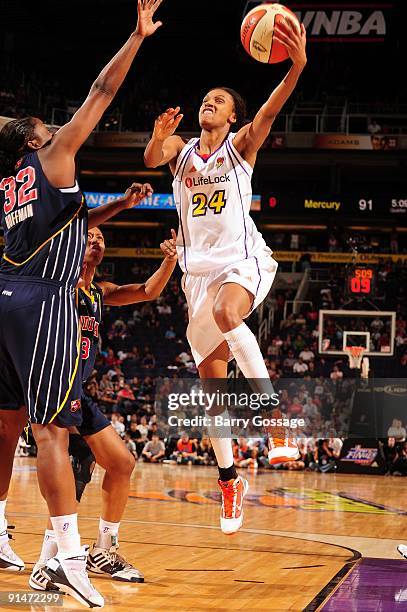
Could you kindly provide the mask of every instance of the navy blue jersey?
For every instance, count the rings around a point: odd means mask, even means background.
[[[1,223],[4,230],[5,246],[0,268],[0,273],[54,280],[75,287],[78,281],[87,241],[87,209],[84,197],[77,183],[71,188],[59,189],[52,186],[44,174],[37,151],[26,155],[17,162],[14,176],[4,178],[0,183],[0,201]]]
[[[99,345],[99,328],[102,317],[103,307],[103,293],[101,289],[98,285],[91,283],[90,292],[80,288],[78,293],[79,305],[78,309],[82,335],[82,378],[84,383],[89,378],[92,373],[94,366]]]

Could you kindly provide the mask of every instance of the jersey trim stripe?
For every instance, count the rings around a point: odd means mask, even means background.
[[[255,297],[257,297],[258,292],[261,282],[262,278],[259,266],[258,259],[255,255],[254,258],[256,262],[257,269],[259,276],[259,281],[257,286],[256,291]]]
[[[64,407],[69,396],[77,373],[81,352],[81,329],[79,323],[79,319],[77,316],[76,318],[78,330],[76,347],[77,353],[73,372],[69,380],[69,385],[63,400],[50,420],[49,423],[52,423]],[[78,299],[78,290],[75,290],[76,302]],[[69,351],[71,356],[72,351]],[[77,313],[77,308],[75,310]]]
[[[40,318],[33,354],[31,360],[31,365],[28,382],[28,389],[27,393],[28,397],[28,410],[29,414],[32,414],[31,409],[31,383],[34,366],[40,334],[41,333],[44,310],[46,302],[43,300],[42,305]]]
[[[54,239],[52,239],[50,245],[48,256],[45,264],[42,276],[42,278],[45,278],[46,273],[49,260],[51,252],[52,252],[53,243]]]
[[[63,232],[61,232],[61,233],[59,236],[59,245],[57,250],[57,254],[56,254],[54,267],[52,272],[51,277],[53,280],[55,277],[55,273],[57,268],[59,257],[60,251],[61,249]]]
[[[43,423],[45,422],[48,411],[49,400],[50,396],[52,383],[54,382],[53,375],[58,352],[56,343],[54,346],[54,354],[50,373],[49,377],[49,381],[47,394],[45,407],[44,412],[44,416],[42,422]],[[60,288],[59,293],[59,300],[57,320],[56,333],[56,338],[59,338],[59,333],[61,313],[62,295],[62,288]]]
[[[233,144],[229,139],[226,143],[226,144],[231,154],[237,162],[238,164],[250,179],[251,179],[251,175],[247,170],[244,165],[244,161],[237,150],[235,148]]]
[[[64,259],[64,264],[62,272],[60,277],[59,280],[61,283],[64,276],[65,271],[68,259],[66,256]],[[71,244],[72,223],[69,227],[68,234],[68,244]]]
[[[237,184],[240,199],[244,228],[244,245],[246,257],[244,258],[248,259],[247,238],[247,230],[245,217],[243,200],[241,192],[239,180],[235,164],[232,157],[228,147],[226,145],[226,150],[228,151],[231,161],[234,173],[236,178]]]
[[[179,206],[180,204],[180,211],[179,218],[182,237],[183,243],[183,248],[184,264],[186,272],[188,273],[187,267],[186,254],[186,244],[184,231],[182,219],[182,189],[181,189]],[[186,167],[189,158],[194,150],[194,145],[189,150],[185,158],[184,155],[184,162],[183,167],[179,181],[182,182],[183,177]]]
[[[79,190],[79,186],[77,181],[76,181],[74,186],[66,188],[61,188],[58,190],[62,193],[77,193]]]
[[[192,145],[185,153],[176,170],[174,174],[174,178],[175,180],[185,159],[191,152],[194,148],[195,145],[193,143]],[[196,140],[195,138],[194,141]]]
[[[3,258],[9,263],[17,267],[24,265],[30,261],[39,251],[54,238],[66,229],[77,217],[82,209],[84,202],[84,197],[79,208],[71,219],[59,230],[55,234],[51,236],[43,243],[24,261],[19,263],[12,260],[8,258],[6,254],[3,254]]]
[[[53,313],[55,298],[53,294],[51,304],[51,310],[49,320],[47,338],[46,344],[45,353],[42,359],[42,365],[39,379],[37,387],[37,392],[34,405],[34,420],[36,423],[37,406],[41,389],[42,380],[45,366],[45,363],[47,359],[49,346],[50,335],[52,324]]]
[[[226,142],[227,142],[230,135],[228,134],[222,142],[220,146],[212,153],[206,159],[201,156],[198,152],[197,150],[198,144],[200,147],[200,139],[198,140],[194,146],[195,153],[205,164],[215,155],[219,152],[225,143]]]
[[[65,372],[66,352],[67,331],[68,315],[68,308],[71,309],[69,313],[71,317],[72,300],[68,298],[70,297],[67,291],[65,291],[64,300],[64,311],[65,315],[64,320],[64,341],[63,356],[63,360],[61,366],[61,372]],[[58,392],[57,405],[58,406],[60,405],[62,388],[62,380],[61,378]]]

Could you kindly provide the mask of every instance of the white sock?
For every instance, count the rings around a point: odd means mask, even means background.
[[[100,518],[99,527],[99,533],[98,538],[96,543],[96,547],[100,548],[109,549],[113,546],[117,544],[119,527],[120,527],[120,522],[116,523],[110,522]]]
[[[255,336],[245,323],[241,323],[237,328],[223,334],[236,361],[245,378],[250,379],[269,379],[269,375],[265,363]]]
[[[223,334],[236,361],[245,378],[249,380],[253,391],[257,393],[264,393],[270,395],[274,394],[274,390],[262,355],[256,338],[246,324],[244,322],[236,328]]]
[[[228,468],[234,465],[234,461],[232,447],[232,442],[230,438],[210,438],[211,443],[216,457],[217,463],[220,468]]]
[[[232,436],[230,427],[224,426],[218,427],[214,424],[207,427],[209,437],[216,457],[217,463],[220,468],[228,468],[232,466],[234,462],[232,447]],[[228,411],[226,409],[220,416],[224,419],[229,417]]]
[[[57,555],[58,550],[58,546],[55,533],[53,530],[46,529],[45,532],[43,541],[42,548],[40,555],[40,562],[44,563],[53,557]]]
[[[57,543],[59,553],[64,556],[73,556],[77,555],[80,548],[80,536],[78,530],[77,517],[77,513],[70,515],[51,517],[51,520]]]
[[[7,523],[5,517],[5,511],[7,500],[8,499],[4,500],[0,500],[0,534],[5,531],[7,527]]]

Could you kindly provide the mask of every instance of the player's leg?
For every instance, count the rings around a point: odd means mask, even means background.
[[[218,465],[219,475],[219,485],[222,497],[222,505],[220,521],[222,531],[227,534],[235,533],[241,526],[243,521],[243,500],[248,488],[248,484],[246,480],[238,475],[234,463],[231,436],[225,437],[219,437],[219,429],[215,427],[210,427],[208,432]],[[209,391],[208,386],[215,384],[218,379],[220,386],[226,380],[229,351],[228,343],[224,342],[198,366],[200,378],[202,379],[205,391]],[[224,407],[215,407],[215,411],[208,414],[212,415],[225,413]]]
[[[88,570],[100,574],[107,574],[116,580],[130,582],[144,582],[144,575],[118,553],[120,523],[128,500],[131,476],[135,466],[134,456],[129,452],[124,443],[113,428],[109,425],[97,433],[85,436],[86,441],[95,457],[97,464],[106,469],[102,485],[102,509],[99,524],[99,531],[97,540],[89,555],[88,562]]]
[[[13,410],[0,410],[0,570],[13,571],[20,571],[24,569],[24,562],[15,554],[10,545],[5,514],[7,498],[12,472],[14,456],[19,437],[27,421],[27,414],[26,409],[24,406],[19,409]]]
[[[222,333],[242,373],[249,381],[254,392],[273,396],[274,390],[259,346],[255,336],[244,322],[244,318],[250,313],[255,296],[246,288],[234,282],[228,282],[221,286],[215,298],[213,308],[213,314],[215,321]],[[270,463],[278,463],[298,459],[299,455],[296,442],[280,427],[269,431],[270,451],[269,455]],[[270,407],[270,417],[281,417],[281,411],[277,408]]]
[[[75,486],[68,453],[68,434],[66,427],[81,422],[80,399],[81,392],[80,339],[79,324],[74,290],[50,281],[19,282],[13,279],[9,284],[10,299],[7,312],[7,325],[2,328],[4,346],[10,355],[23,392],[38,451],[37,460],[37,473],[41,491],[46,500],[58,544],[58,557],[50,560],[44,571],[52,582],[87,606],[103,606],[103,599],[90,583],[86,573],[87,548],[80,545],[76,509]]]
[[[69,447],[68,449],[74,476],[76,492],[76,499],[79,504],[86,486],[90,482],[95,464],[95,458],[91,450],[76,428],[70,428],[69,435]],[[31,588],[38,590],[50,590],[49,581],[43,573],[42,570],[46,565],[48,561],[57,555],[58,551],[58,545],[54,529],[50,518],[48,518],[47,526],[44,535],[40,556],[33,568],[29,581]]]

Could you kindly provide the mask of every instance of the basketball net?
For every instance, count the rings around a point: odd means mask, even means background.
[[[349,367],[352,369],[361,369],[361,376],[364,378],[368,378],[369,370],[369,360],[366,356],[364,359],[364,355],[367,351],[366,347],[354,346],[349,346],[344,348],[345,353],[348,355],[349,361]]]

